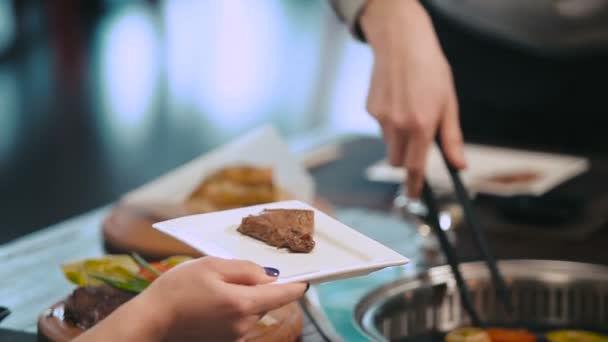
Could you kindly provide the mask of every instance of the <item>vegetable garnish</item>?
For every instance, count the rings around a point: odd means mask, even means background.
[[[535,335],[526,330],[520,329],[491,328],[487,328],[486,332],[490,337],[492,342],[534,342],[537,340]]]
[[[99,280],[110,286],[123,290],[130,292],[139,293],[147,288],[151,282],[145,279],[140,278],[136,278],[128,280],[120,279],[112,277],[99,274],[90,274],[90,276]]]
[[[608,336],[598,334],[584,331],[572,330],[556,330],[558,331],[553,331],[546,334],[547,339],[552,342],[608,342]]]
[[[139,293],[145,289],[153,280],[157,278],[163,273],[175,266],[191,259],[190,257],[182,256],[173,256],[160,262],[151,264],[146,261],[140,256],[134,253],[133,255],[109,255],[96,259],[88,259],[77,261],[62,265],[61,267],[66,278],[71,282],[81,287],[92,286],[109,285],[115,288],[131,292]]]
[[[160,272],[151,265],[140,256],[136,253],[132,253],[131,255],[134,261],[142,268],[151,272],[154,276],[158,277],[162,274]]]
[[[445,338],[445,342],[491,342],[489,335],[483,330],[479,328],[469,327],[462,327],[454,330],[447,334]]]

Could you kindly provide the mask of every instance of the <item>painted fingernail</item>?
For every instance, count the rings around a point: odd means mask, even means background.
[[[309,281],[306,285],[306,288],[304,292],[305,293],[309,290],[310,286],[310,285]]]
[[[267,275],[273,277],[278,277],[280,273],[278,269],[271,267],[264,267],[264,269]]]

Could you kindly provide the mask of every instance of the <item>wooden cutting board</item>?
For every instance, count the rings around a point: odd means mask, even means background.
[[[152,224],[169,219],[191,214],[185,207],[179,206],[136,207],[124,205],[115,206],[102,224],[102,232],[105,250],[112,254],[128,254],[135,252],[148,260],[154,261],[177,255],[185,255],[195,257],[203,256],[200,252],[180,241],[153,228]]]
[[[303,328],[303,315],[298,303],[294,302],[281,308],[271,311],[267,314],[271,317],[272,324],[266,325],[259,323],[246,335],[245,340],[252,342],[287,342],[296,341],[299,337]],[[72,340],[85,331],[63,320],[63,310],[64,302],[62,301],[52,306],[38,318],[38,341],[63,342]],[[205,340],[203,335],[200,340]]]

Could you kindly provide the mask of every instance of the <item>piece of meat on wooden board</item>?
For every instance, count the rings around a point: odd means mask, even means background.
[[[133,298],[135,294],[117,289],[106,285],[92,287],[77,287],[65,302],[64,313],[64,319],[69,322],[83,329],[90,328],[108,316],[117,308],[124,303]]]
[[[301,209],[266,209],[257,215],[250,215],[242,219],[241,224],[238,229],[239,232],[257,239],[277,248],[287,248],[293,252],[299,252],[308,253],[315,247],[315,241],[313,240],[314,226],[314,211]]]

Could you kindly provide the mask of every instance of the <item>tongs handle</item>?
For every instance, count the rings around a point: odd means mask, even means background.
[[[463,307],[469,316],[472,325],[478,327],[483,327],[480,318],[473,305],[467,285],[463,278],[458,265],[459,263],[458,258],[453,248],[448,239],[446,232],[441,228],[439,218],[439,208],[434,193],[426,180],[423,185],[422,198],[426,205],[428,210],[428,215],[432,229],[438,237],[441,248],[445,255],[450,266],[455,279]]]
[[[500,273],[497,266],[496,261],[489,248],[485,238],[484,232],[477,215],[474,209],[468,193],[462,181],[458,170],[450,164],[448,160],[439,138],[437,138],[437,144],[445,164],[449,172],[455,191],[457,198],[463,209],[466,222],[472,231],[475,243],[489,269],[493,285],[495,286],[496,292],[503,304],[506,313],[510,315],[513,311],[513,307],[510,294],[506,286],[504,279]]]
[[[4,319],[10,315],[11,311],[6,307],[0,306],[0,322],[4,320]]]

